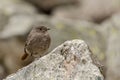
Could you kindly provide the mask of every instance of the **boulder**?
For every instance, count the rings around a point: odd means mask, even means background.
[[[42,57],[37,60],[36,60],[27,66],[21,69],[17,72],[9,76],[5,79],[3,80],[104,80],[103,75],[102,77],[100,66],[97,65],[99,65],[97,59],[95,59],[91,56],[92,54],[88,46],[84,41],[75,39],[77,40],[75,40],[67,41],[62,44],[56,48],[51,52],[49,54]]]

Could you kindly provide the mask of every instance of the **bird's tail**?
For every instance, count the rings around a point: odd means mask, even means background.
[[[21,60],[25,60],[28,56],[27,52],[26,54],[25,52],[24,54],[21,58]]]

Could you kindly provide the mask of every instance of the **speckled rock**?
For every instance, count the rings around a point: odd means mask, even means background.
[[[91,58],[91,54],[92,54],[90,50],[89,49],[88,45],[83,41],[81,40],[77,40],[78,39],[74,40],[68,41],[65,42],[61,45],[56,48],[51,52],[47,55],[43,57],[38,60],[35,61],[29,65],[21,69],[17,72],[9,76],[5,79],[3,80],[104,80],[104,79],[99,69],[96,64],[92,63],[94,62],[93,58]]]

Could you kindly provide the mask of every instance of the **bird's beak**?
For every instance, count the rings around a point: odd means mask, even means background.
[[[50,28],[47,28],[47,30],[50,30]]]

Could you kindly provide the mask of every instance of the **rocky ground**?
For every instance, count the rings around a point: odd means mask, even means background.
[[[52,39],[52,43],[50,48],[49,51],[53,50],[56,47],[60,44],[67,40],[76,39],[81,39],[85,41],[89,46],[94,55],[96,55],[103,64],[105,67],[105,79],[108,80],[116,80],[120,79],[120,74],[119,69],[120,71],[120,65],[119,61],[120,57],[120,36],[119,38],[120,32],[120,15],[119,11],[120,7],[120,0],[90,0],[92,1],[86,0],[63,0],[65,1],[59,0],[43,0],[45,1],[39,0],[1,0],[0,3],[0,79],[1,79],[23,67],[27,65],[33,61],[33,60],[34,59],[30,58],[25,61],[21,61],[20,58],[22,56],[23,52],[24,44],[29,31],[31,30],[32,26],[37,25],[46,25],[46,26],[51,28],[50,33]]]

